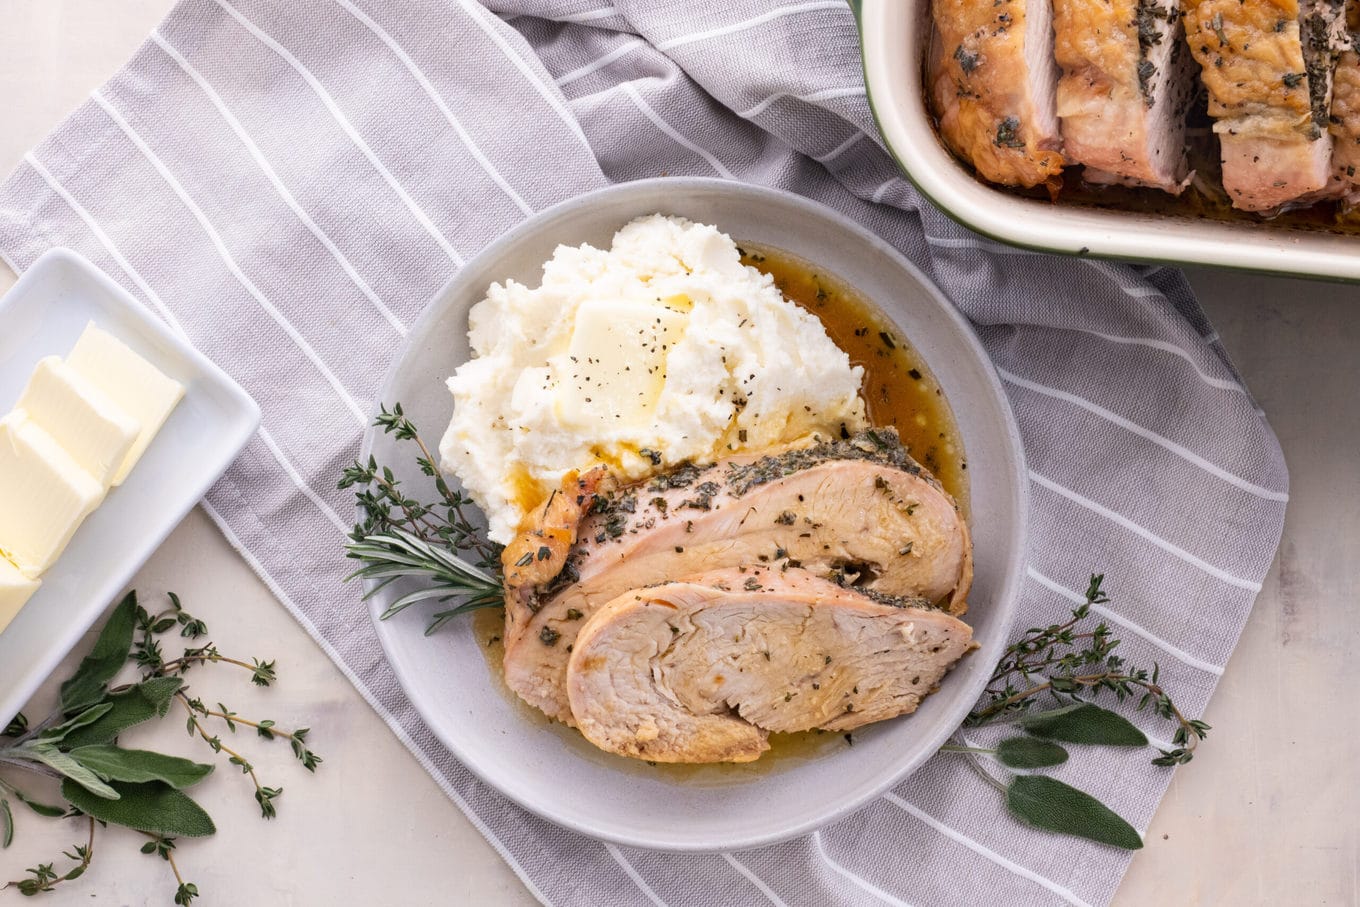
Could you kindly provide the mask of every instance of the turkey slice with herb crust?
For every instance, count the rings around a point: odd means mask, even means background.
[[[1220,143],[1224,186],[1237,209],[1270,212],[1290,203],[1310,201],[1337,193],[1341,186],[1332,180],[1332,138],[1327,129],[1332,100],[1332,78],[1337,56],[1345,40],[1341,0],[1183,0],[1186,37],[1209,94],[1209,108]]]
[[[873,599],[798,569],[755,568],[712,571],[691,579],[628,592],[603,606],[585,624],[568,665],[567,688],[577,727],[596,746],[614,753],[659,763],[751,762],[768,749],[767,733],[821,729],[840,732],[912,712],[971,645],[971,629],[956,618],[906,600]]]
[[[1055,105],[1056,68],[1053,55],[1051,0],[932,0],[935,29],[928,75],[929,92],[942,137],[954,152],[971,163],[982,177],[998,184],[1031,187],[1045,184],[1054,192],[1059,187],[1064,159]]]
[[[1345,11],[1348,47],[1339,55],[1333,78],[1333,92],[1329,128],[1333,141],[1332,165],[1334,178],[1344,186],[1346,210],[1353,211],[1360,202],[1360,55],[1355,48],[1356,33],[1360,31],[1360,0],[1347,0]]]
[[[579,536],[558,579],[531,591],[512,587],[507,593],[505,679],[513,691],[551,717],[571,723],[565,688],[566,665],[582,623],[604,604],[627,591],[720,568],[766,565],[803,569],[870,592],[942,602],[953,613],[963,613],[972,576],[971,544],[965,520],[950,495],[905,453],[894,430],[862,432],[850,439],[758,458],[733,458],[704,469],[688,467],[601,497],[579,527]]]
[[[1062,72],[1057,88],[1057,113],[1061,120],[1065,155],[1071,163],[1083,163],[1087,182],[1145,185],[1178,195],[1189,182],[1184,136],[1187,110],[1194,86],[1193,61],[1184,45],[1177,0],[1054,0],[1055,55]]]

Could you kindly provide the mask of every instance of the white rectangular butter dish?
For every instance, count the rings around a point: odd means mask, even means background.
[[[16,404],[37,364],[47,356],[68,354],[90,321],[109,332],[185,388],[184,396],[122,484],[110,490],[100,506],[85,520],[60,558],[43,574],[41,586],[0,636],[0,727],[7,723],[126,586],[134,574],[237,456],[260,423],[258,406],[236,383],[95,266],[68,249],[54,249],[38,259],[0,301],[0,413]]]

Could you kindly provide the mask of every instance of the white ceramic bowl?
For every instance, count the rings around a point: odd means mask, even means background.
[[[1360,280],[1360,237],[1248,222],[1218,222],[1190,217],[1095,209],[1028,199],[990,186],[975,177],[941,144],[924,98],[922,71],[930,35],[929,0],[854,0],[860,21],[866,83],[874,113],[887,145],[910,180],[944,212],[976,232],[1012,245],[1050,252],[1209,265],[1335,279]]]
[[[977,569],[968,617],[981,648],[963,661],[914,715],[860,729],[851,748],[839,735],[827,735],[814,749],[741,766],[657,767],[599,752],[574,731],[512,700],[465,620],[431,638],[423,636],[429,610],[416,606],[377,626],[378,636],[409,697],[433,732],[468,768],[514,801],[554,822],[598,838],[652,849],[710,851],[753,847],[804,833],[859,807],[905,777],[937,750],[974,704],[1002,650],[1024,567],[1026,486],[1019,438],[1002,389],[971,328],[920,272],[883,241],[818,204],[788,194],[716,180],[668,179],[627,183],[575,199],[534,216],[481,253],[437,297],[411,334],[411,342],[387,378],[380,400],[401,403],[430,442],[439,439],[453,408],[443,381],[467,356],[467,314],[492,282],[511,278],[537,286],[543,264],[559,244],[590,243],[607,249],[614,231],[636,216],[659,212],[713,224],[736,238],[790,251],[836,274],[873,300],[892,318],[928,362],[954,408],[968,456]],[[370,432],[365,448],[415,486],[422,480],[391,436]],[[398,591],[387,588],[373,600],[374,619]]]

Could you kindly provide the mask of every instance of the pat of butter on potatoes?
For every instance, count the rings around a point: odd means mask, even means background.
[[[685,332],[686,316],[668,306],[631,303],[619,300],[589,300],[579,306],[566,360],[556,363],[559,379],[556,404],[561,422],[578,430],[595,427],[614,430],[622,425],[645,425],[650,419],[665,382],[667,352],[677,344]]]
[[[41,584],[39,577],[57,561],[85,519],[132,470],[184,394],[184,388],[109,333],[89,323],[65,361],[53,355],[40,360],[14,409],[0,420],[0,631],[4,630]]]

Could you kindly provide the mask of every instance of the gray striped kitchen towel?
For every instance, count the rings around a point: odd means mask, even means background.
[[[975,324],[1002,375],[1025,437],[1033,491],[1032,557],[1021,606],[1023,627],[1062,617],[1096,568],[1118,599],[1101,614],[1118,628],[1130,658],[1156,662],[1190,713],[1201,712],[1223,670],[1277,545],[1286,501],[1287,475],[1278,446],[1178,271],[1040,256],[979,240],[930,207],[896,171],[874,130],[861,79],[855,25],[842,0],[493,0],[183,0],[126,67],[26,158],[0,189],[0,252],[20,272],[51,245],[73,246],[98,264],[237,378],[263,406],[263,428],[204,505],[232,540],[542,900],[556,905],[1107,904],[1129,860],[1121,851],[1023,829],[1003,814],[995,794],[955,757],[937,758],[882,800],[819,833],[779,846],[716,856],[675,856],[604,845],[540,821],[484,787],[440,747],[402,696],[337,558],[352,512],[335,476],[354,456],[380,377],[424,304],[471,255],[533,211],[607,183],[666,174],[715,175],[794,190],[846,213],[892,242],[936,280]],[[1079,753],[1063,774],[1145,829],[1171,774],[1131,758],[1119,776]],[[1139,715],[1150,737],[1166,737],[1167,725]]]

